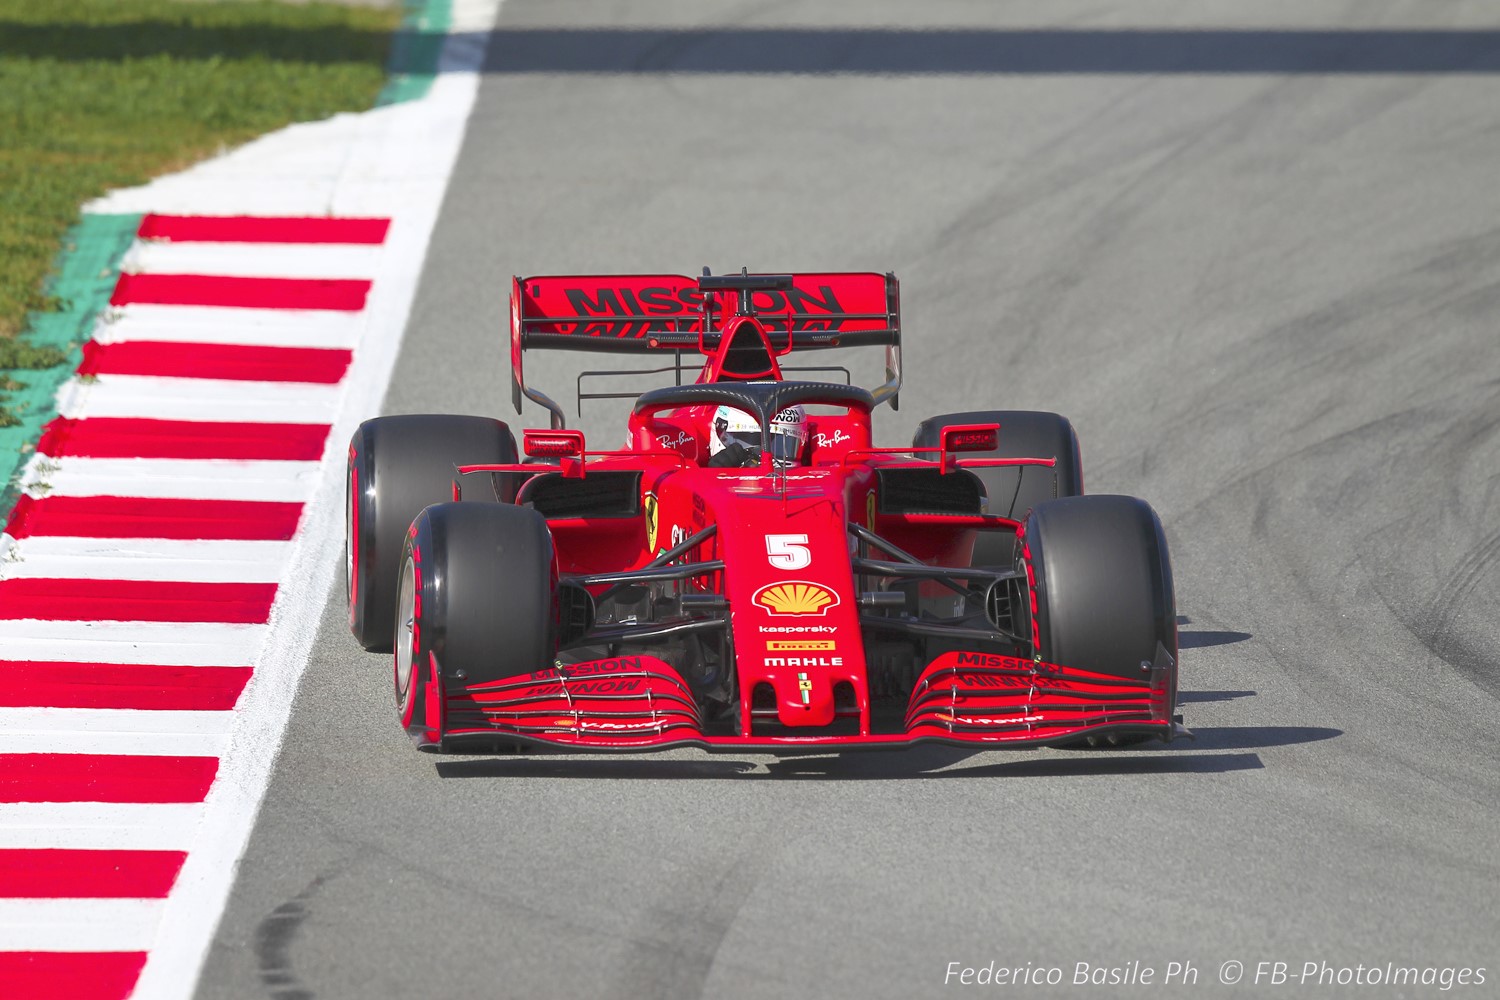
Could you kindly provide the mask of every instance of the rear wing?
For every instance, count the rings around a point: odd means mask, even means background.
[[[528,348],[618,353],[697,352],[711,356],[718,348],[725,323],[737,315],[754,315],[777,355],[793,351],[862,346],[885,346],[886,382],[872,392],[877,403],[889,400],[895,409],[901,381],[899,283],[892,273],[834,272],[787,275],[710,275],[707,268],[699,278],[676,275],[589,275],[514,277],[511,298],[512,401],[519,414],[526,398],[550,410],[555,429],[565,425],[561,408],[547,395],[524,384],[523,353]]]

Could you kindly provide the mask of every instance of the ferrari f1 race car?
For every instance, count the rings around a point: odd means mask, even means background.
[[[550,413],[550,430],[526,429],[520,451],[505,422],[475,415],[377,416],[358,427],[348,452],[346,573],[350,630],[367,651],[394,651],[394,695],[401,724],[421,749],[466,752],[510,750],[643,751],[694,746],[708,751],[794,753],[935,743],[989,747],[1109,745],[1175,737],[1178,646],[1172,575],[1160,520],[1141,499],[1084,493],[1078,443],[1070,422],[1054,413],[1006,410],[943,414],[921,422],[910,446],[876,447],[871,436],[876,408],[897,405],[901,381],[900,286],[890,273],[710,274],[534,277],[513,279],[509,327],[514,407],[529,399]],[[523,355],[538,348],[657,356],[655,368],[580,374],[578,399],[631,399],[625,447],[598,449],[565,424],[563,408],[524,380]],[[846,367],[783,367],[792,352],[883,346],[885,381],[872,391],[852,385]],[[626,393],[585,390],[621,376],[666,384]]]

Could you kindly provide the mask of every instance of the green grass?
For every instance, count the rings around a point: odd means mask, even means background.
[[[132,186],[285,125],[371,107],[384,82],[386,61],[401,11],[325,4],[287,5],[271,2],[204,3],[167,0],[0,0],[0,338],[20,332],[28,312],[46,309],[45,281],[66,229],[77,220],[80,204],[115,187]],[[0,367],[45,367],[46,357],[0,339]]]

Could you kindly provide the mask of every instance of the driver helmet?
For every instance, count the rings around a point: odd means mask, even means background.
[[[716,456],[727,448],[737,444],[745,450],[748,464],[758,464],[761,456],[761,437],[759,424],[753,415],[737,408],[721,405],[715,413],[709,436],[710,456]],[[774,467],[787,468],[798,464],[808,439],[807,420],[802,406],[791,406],[777,414],[769,427],[769,441]]]

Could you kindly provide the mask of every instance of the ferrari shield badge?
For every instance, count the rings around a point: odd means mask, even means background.
[[[651,493],[646,493],[643,502],[646,523],[647,541],[648,551],[655,552],[657,547],[658,525],[658,499]]]

